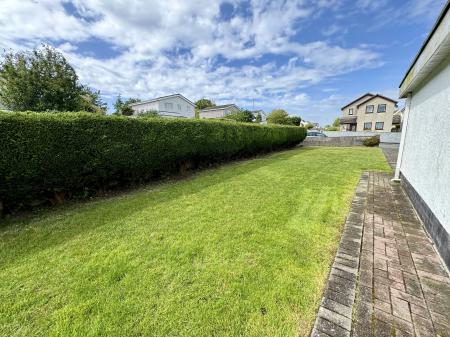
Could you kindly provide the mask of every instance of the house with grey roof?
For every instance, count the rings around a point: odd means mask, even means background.
[[[398,121],[397,116],[394,121],[394,114],[397,110],[397,101],[388,97],[378,94],[366,93],[341,108],[342,114],[340,121],[341,131],[365,131],[386,132],[390,132]]]
[[[204,118],[211,119],[217,119],[224,118],[228,115],[239,111],[241,110],[234,104],[227,104],[225,105],[221,105],[207,108],[200,110],[199,114],[199,118],[206,119]]]
[[[174,94],[172,95],[164,96],[131,104],[129,105],[133,110],[133,115],[136,116],[150,111],[154,111],[158,113],[161,117],[182,118],[193,118],[195,115],[195,104],[184,96],[180,94]]]

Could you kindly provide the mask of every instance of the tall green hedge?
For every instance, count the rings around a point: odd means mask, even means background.
[[[227,160],[288,147],[300,143],[305,137],[305,130],[298,127],[276,126],[266,126],[215,121],[175,119],[142,119],[136,118],[104,116],[82,113],[64,113],[0,112],[0,201],[7,211],[49,200],[58,195],[87,195],[95,191],[149,180],[166,173],[176,171],[186,163],[194,164]]]

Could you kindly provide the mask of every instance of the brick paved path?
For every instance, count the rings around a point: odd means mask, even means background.
[[[364,173],[358,185],[346,223],[324,295],[311,336],[434,336],[450,336],[450,279],[412,207],[410,202],[399,185],[390,185],[390,175],[379,173]]]
[[[386,160],[392,168],[395,168],[399,150],[399,144],[384,144],[382,142],[379,146],[385,156]]]

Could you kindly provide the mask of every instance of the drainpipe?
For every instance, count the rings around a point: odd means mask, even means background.
[[[394,178],[390,181],[396,182],[400,182],[400,171],[402,162],[406,136],[407,132],[408,122],[410,110],[412,94],[410,92],[407,96],[405,105],[405,109],[403,121],[401,138],[397,160],[396,165],[395,173]]]

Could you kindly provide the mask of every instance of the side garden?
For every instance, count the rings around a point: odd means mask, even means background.
[[[80,204],[72,203],[21,219],[9,220],[0,227],[0,335],[9,336],[233,336],[307,336],[313,323],[323,288],[354,190],[363,170],[390,170],[379,148],[298,148],[202,171],[187,179],[157,184],[123,195]],[[90,128],[92,139],[102,139],[103,133]],[[158,155],[164,156],[167,149],[162,142]],[[75,145],[65,144],[68,149],[75,150]],[[131,145],[122,152],[132,151]],[[76,158],[74,154],[73,163],[77,167]],[[232,153],[228,146],[225,154]]]

